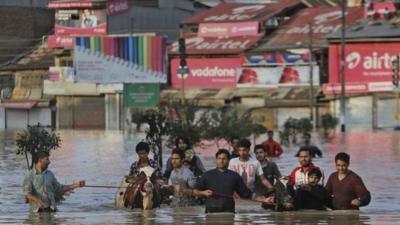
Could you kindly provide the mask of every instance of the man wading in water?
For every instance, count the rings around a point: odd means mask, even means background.
[[[53,212],[57,210],[56,203],[60,202],[63,198],[63,194],[74,189],[79,188],[85,186],[85,182],[84,180],[74,183],[70,185],[63,185],[58,182],[54,175],[51,171],[47,169],[50,162],[48,154],[44,152],[38,152],[35,158],[34,164],[34,168],[29,171],[24,180],[23,187],[23,191],[30,204],[32,212]]]
[[[235,212],[235,202],[233,196],[235,191],[240,197],[254,200],[268,204],[273,204],[273,197],[266,198],[262,196],[257,196],[250,190],[245,185],[242,178],[235,172],[228,169],[230,157],[229,151],[225,149],[219,149],[216,155],[216,164],[217,168],[206,172],[200,179],[192,193],[198,197],[206,197],[205,203],[206,207],[206,213],[225,212]]]

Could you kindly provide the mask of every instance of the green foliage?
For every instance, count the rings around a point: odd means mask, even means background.
[[[228,140],[233,136],[248,137],[253,134],[258,135],[266,132],[267,130],[263,125],[255,123],[251,117],[251,114],[248,112],[240,114],[236,108],[232,107],[226,107],[225,109],[219,110],[210,111],[206,116],[205,122],[208,123],[203,126],[205,128],[202,137],[209,140],[219,140],[223,139]]]
[[[45,152],[49,155],[51,150],[59,148],[61,143],[61,140],[58,134],[57,135],[54,131],[50,131],[38,124],[34,126],[28,126],[27,130],[25,130],[17,134],[16,142],[17,150],[17,155],[25,155],[27,160],[28,167],[31,168],[33,167],[33,162],[38,152]],[[28,158],[28,152],[31,156],[31,162],[29,165]]]
[[[338,118],[335,117],[328,113],[321,115],[321,125],[324,131],[323,133],[326,138],[328,138],[329,137],[331,132],[330,131],[335,129],[338,124]]]
[[[136,128],[139,132],[141,129],[141,125],[145,123],[146,122],[144,117],[146,113],[145,112],[144,110],[140,109],[132,109],[131,112],[131,122],[136,124]]]
[[[195,102],[187,102],[184,105],[175,103],[155,109],[146,111],[143,117],[143,121],[149,124],[149,128],[146,131],[146,141],[156,150],[155,154],[161,167],[162,146],[163,136],[169,136],[167,141],[170,146],[174,146],[174,141],[177,136],[184,136],[188,138],[194,146],[202,140],[213,140],[217,141],[221,139],[227,140],[232,136],[247,137],[253,134],[258,135],[266,132],[267,130],[264,126],[254,123],[249,113],[240,114],[234,107],[228,107],[221,110],[215,109],[206,109],[202,108]]]
[[[331,129],[335,129],[339,122],[337,117],[335,117],[328,113],[321,115],[321,125],[325,131]]]
[[[279,132],[281,143],[287,145],[291,143],[297,143],[297,135],[311,132],[313,128],[311,121],[309,118],[302,118],[298,119],[290,117],[285,121],[285,122],[283,126],[283,130]]]

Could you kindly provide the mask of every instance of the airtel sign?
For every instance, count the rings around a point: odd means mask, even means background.
[[[378,82],[391,81],[392,77],[392,60],[396,58],[396,56],[400,54],[400,43],[367,43],[363,44],[346,44],[346,66],[345,68],[346,82]],[[339,73],[340,61],[339,63],[340,46],[336,45],[331,45],[329,48],[329,76],[330,83],[335,83],[339,82]]]

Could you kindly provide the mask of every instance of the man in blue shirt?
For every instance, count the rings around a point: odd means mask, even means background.
[[[266,198],[262,196],[257,196],[251,191],[247,187],[244,183],[242,177],[237,173],[231,170],[228,170],[228,166],[230,158],[229,150],[224,149],[219,149],[216,155],[216,160],[217,168],[206,172],[200,179],[192,193],[198,197],[206,197],[205,203],[206,207],[206,213],[221,212],[235,212],[235,203],[233,197],[235,191],[241,198],[253,199],[268,204],[273,204],[273,197]]]
[[[63,185],[58,182],[54,175],[51,171],[47,169],[50,162],[48,153],[44,152],[38,152],[35,158],[34,168],[29,171],[24,180],[23,186],[23,190],[25,195],[31,206],[31,210],[34,212],[53,212],[57,210],[56,203],[60,202],[63,198],[64,193],[72,190],[78,188],[85,186],[85,182],[84,180],[74,183],[70,185]]]

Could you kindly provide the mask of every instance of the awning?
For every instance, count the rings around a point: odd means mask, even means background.
[[[182,21],[182,24],[194,24],[219,22],[233,22],[256,21],[265,21],[279,14],[292,7],[295,7],[302,3],[299,1],[296,0],[292,1],[288,1],[276,3],[266,4],[237,3],[223,3],[216,6],[210,9],[199,13]]]
[[[250,48],[258,42],[262,37],[260,36],[251,36],[249,37],[242,37],[220,38],[215,38],[193,37],[189,37],[185,39],[186,47],[186,53],[190,55],[199,55],[204,54],[202,55],[217,54],[236,54],[241,53],[246,50]],[[177,40],[170,46],[169,53],[172,54],[179,54],[179,45]]]
[[[28,101],[24,102],[2,102],[0,103],[0,107],[14,109],[30,109],[34,107],[35,107],[38,102],[36,101]]]
[[[251,52],[262,52],[272,50],[276,50],[292,48],[301,48],[308,47],[311,40],[314,48],[317,47],[328,47],[326,36],[337,31],[341,28],[341,9],[337,7],[319,7],[317,8],[308,8],[302,10],[294,16],[285,24],[272,34],[271,38],[265,43],[256,48]],[[363,8],[348,8],[347,11],[346,22],[346,26],[352,25],[363,18]],[[313,29],[310,32],[310,23]],[[310,38],[310,34],[312,34],[312,38]]]

